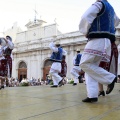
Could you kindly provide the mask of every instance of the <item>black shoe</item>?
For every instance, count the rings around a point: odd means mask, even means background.
[[[53,85],[53,86],[50,87],[52,88],[57,88],[58,86],[57,85]]]
[[[110,94],[112,91],[114,87],[115,83],[117,79],[117,78],[116,76],[112,83],[108,85],[107,89],[106,94]]]
[[[99,101],[98,100],[98,98],[89,98],[87,97],[86,99],[82,100],[82,102],[86,102],[91,103]]]
[[[79,76],[78,79],[81,79],[81,76]]]
[[[103,91],[99,91],[99,92],[98,96],[102,96],[100,95],[105,96],[105,92]]]
[[[77,83],[73,83],[73,86],[77,85]]]
[[[82,77],[80,76],[78,77],[79,83],[83,83]]]
[[[2,84],[1,89],[4,89],[4,85],[3,86]]]
[[[58,84],[58,85],[60,88],[63,84],[64,86],[63,81],[64,80],[61,80]]]

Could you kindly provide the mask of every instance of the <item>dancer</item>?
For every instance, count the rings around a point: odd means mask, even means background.
[[[3,55],[5,45],[6,47],[6,42],[4,38],[0,38],[0,89],[4,88],[4,84],[6,73],[6,69],[5,65],[7,64],[7,61],[6,61],[4,56]]]
[[[65,76],[66,78],[67,70],[67,65],[66,60],[65,62],[66,56],[64,55],[62,56],[61,69],[61,73],[58,74],[64,79],[62,79],[63,85],[66,83]]]
[[[100,67],[101,67],[112,73],[117,76],[118,64],[118,51],[117,46],[114,41],[113,43],[112,41],[111,46],[111,53],[110,62],[107,62],[103,61],[100,63]],[[98,96],[102,96],[100,95],[105,96],[105,91],[104,93],[103,85],[99,83],[99,92]],[[109,87],[106,92],[106,94],[109,94],[109,91],[108,93],[109,89]]]
[[[78,48],[76,51],[77,55],[74,57],[73,62],[74,66],[71,71],[72,76],[73,74],[74,80],[73,86],[77,85],[78,81],[79,83],[78,79],[81,79],[81,76],[78,74],[81,72],[81,68],[79,66],[82,54],[80,54],[80,50]]]
[[[8,86],[8,78],[10,78],[12,74],[12,59],[11,54],[12,56],[12,51],[14,48],[14,44],[12,42],[12,38],[10,36],[6,36],[6,40],[5,38],[2,38],[1,50],[2,58],[0,61],[1,62],[0,69],[0,77],[1,75],[4,79],[1,80],[1,88],[4,88],[4,81],[6,78],[6,86]]]
[[[62,56],[65,55],[66,55],[66,51],[64,50],[63,49],[58,41],[54,43],[52,41],[49,45],[50,49],[53,51],[51,56],[50,60],[53,61],[52,65],[50,69],[49,74],[52,75],[53,84],[54,85],[50,87],[52,88],[57,88],[58,86],[61,87],[63,85],[62,78],[59,74],[61,71],[61,66]]]
[[[116,27],[119,23],[119,19],[116,15],[114,11],[114,9],[107,0],[97,0],[97,2],[96,2],[84,13],[80,22],[79,28],[80,32],[84,34],[88,39],[88,43],[86,45],[81,59],[80,66],[83,71],[85,71],[86,84],[87,90],[87,98],[82,100],[84,102],[97,102],[98,100],[98,82],[102,84],[108,85],[108,94],[113,90],[115,82],[117,78],[115,75],[107,71],[100,67],[99,66],[100,63],[102,59],[103,59],[108,62],[110,61],[111,48],[111,44],[110,40],[115,41],[115,25]]]

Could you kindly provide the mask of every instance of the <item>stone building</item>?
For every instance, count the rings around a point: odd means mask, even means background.
[[[49,58],[51,54],[51,51],[48,46],[51,41],[59,41],[63,47],[67,52],[66,62],[68,63],[68,71],[67,76],[72,77],[70,73],[71,68],[72,70],[73,60],[73,56],[74,56],[76,52],[74,51],[78,48],[81,49],[81,53],[82,52],[87,41],[87,39],[78,31],[73,32],[69,33],[63,34],[58,30],[57,25],[56,23],[49,25],[46,26],[44,25],[46,22],[42,20],[38,20],[34,23],[35,22],[30,22],[26,24],[27,30],[27,31],[17,33],[15,43],[14,41],[15,47],[13,51],[13,72],[12,76],[21,80],[23,78],[28,78],[30,79],[31,77],[36,78],[36,79],[41,78],[45,79],[47,73],[48,75],[51,64],[51,61],[49,61]]]
[[[82,54],[84,47],[87,42],[87,40],[84,35],[83,35],[78,31],[71,32],[69,33],[63,34],[59,31],[57,27],[57,23],[56,23],[49,25],[44,25],[46,22],[42,20],[36,20],[36,22],[31,22],[31,21],[26,24],[27,30],[27,31],[17,33],[15,43],[14,41],[15,47],[13,51],[13,71],[12,76],[19,79],[20,80],[23,78],[27,78],[29,79],[33,77],[34,78],[39,79],[37,78],[45,79],[47,73],[48,75],[51,64],[51,61],[49,61],[49,58],[51,54],[51,51],[48,46],[51,41],[59,41],[64,49],[67,51],[66,61],[68,65],[67,76],[68,78],[72,78],[72,74],[71,76],[70,71],[72,69],[73,63],[73,56],[75,56],[75,51],[77,48],[80,49]],[[116,36],[119,53],[120,55],[120,44],[119,46],[120,40],[120,24],[116,29]],[[120,74],[120,70],[119,68],[118,71],[119,75]],[[120,61],[119,63],[119,67],[120,69]]]

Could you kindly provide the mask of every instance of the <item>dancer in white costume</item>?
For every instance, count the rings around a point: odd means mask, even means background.
[[[73,74],[74,80],[73,86],[77,85],[78,81],[79,83],[78,78],[79,80],[81,76],[78,74],[81,72],[81,68],[79,66],[82,54],[80,54],[80,50],[78,49],[76,50],[77,54],[74,58],[73,61],[74,66],[71,71],[72,76]]]
[[[117,76],[118,66],[118,53],[117,44],[116,46],[115,42],[111,42],[111,55],[110,62],[101,61],[99,66],[112,73]],[[102,96],[100,95],[105,96],[105,93],[103,87],[104,89],[103,85],[99,83],[99,92],[98,96]],[[106,94],[109,94],[109,89],[108,87],[108,92],[106,89]]]
[[[60,88],[63,84],[62,82],[62,78],[59,74],[61,71],[61,66],[62,56],[67,54],[68,53],[64,50],[63,49],[60,45],[60,43],[58,42],[54,42],[56,43],[51,42],[49,45],[49,46],[53,53],[52,54],[50,60],[54,61],[53,62],[53,63],[51,67],[49,72],[52,76],[53,82],[53,86],[50,87],[55,88],[59,86]]]
[[[1,77],[6,78],[6,86],[8,86],[8,78],[11,77],[12,73],[12,59],[11,54],[12,56],[12,50],[14,49],[14,45],[12,41],[12,38],[10,36],[6,36],[6,40],[5,38],[1,38],[2,40],[0,52],[0,76],[3,76]],[[4,83],[4,80],[2,80],[1,83],[1,88],[4,88],[4,84],[3,86]]]
[[[83,15],[80,22],[79,27],[80,32],[84,34],[88,39],[88,43],[86,45],[81,59],[80,66],[83,71],[85,71],[86,84],[87,90],[87,98],[81,101],[86,102],[97,102],[98,100],[98,82],[102,84],[108,85],[108,93],[109,93],[113,90],[116,79],[116,77],[114,74],[110,73],[99,66],[101,60],[104,59],[105,61],[109,61],[110,60],[111,48],[111,44],[110,40],[115,40],[115,25],[116,27],[119,23],[119,19],[116,15],[113,8],[108,2],[107,0],[96,0],[98,1],[94,3]]]

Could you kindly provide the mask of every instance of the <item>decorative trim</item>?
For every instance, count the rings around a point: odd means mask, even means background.
[[[104,57],[102,59],[105,61],[109,61],[110,60],[110,56],[108,55],[107,54],[107,53],[100,51],[92,49],[86,49],[85,48],[84,53],[86,53],[92,54]]]

